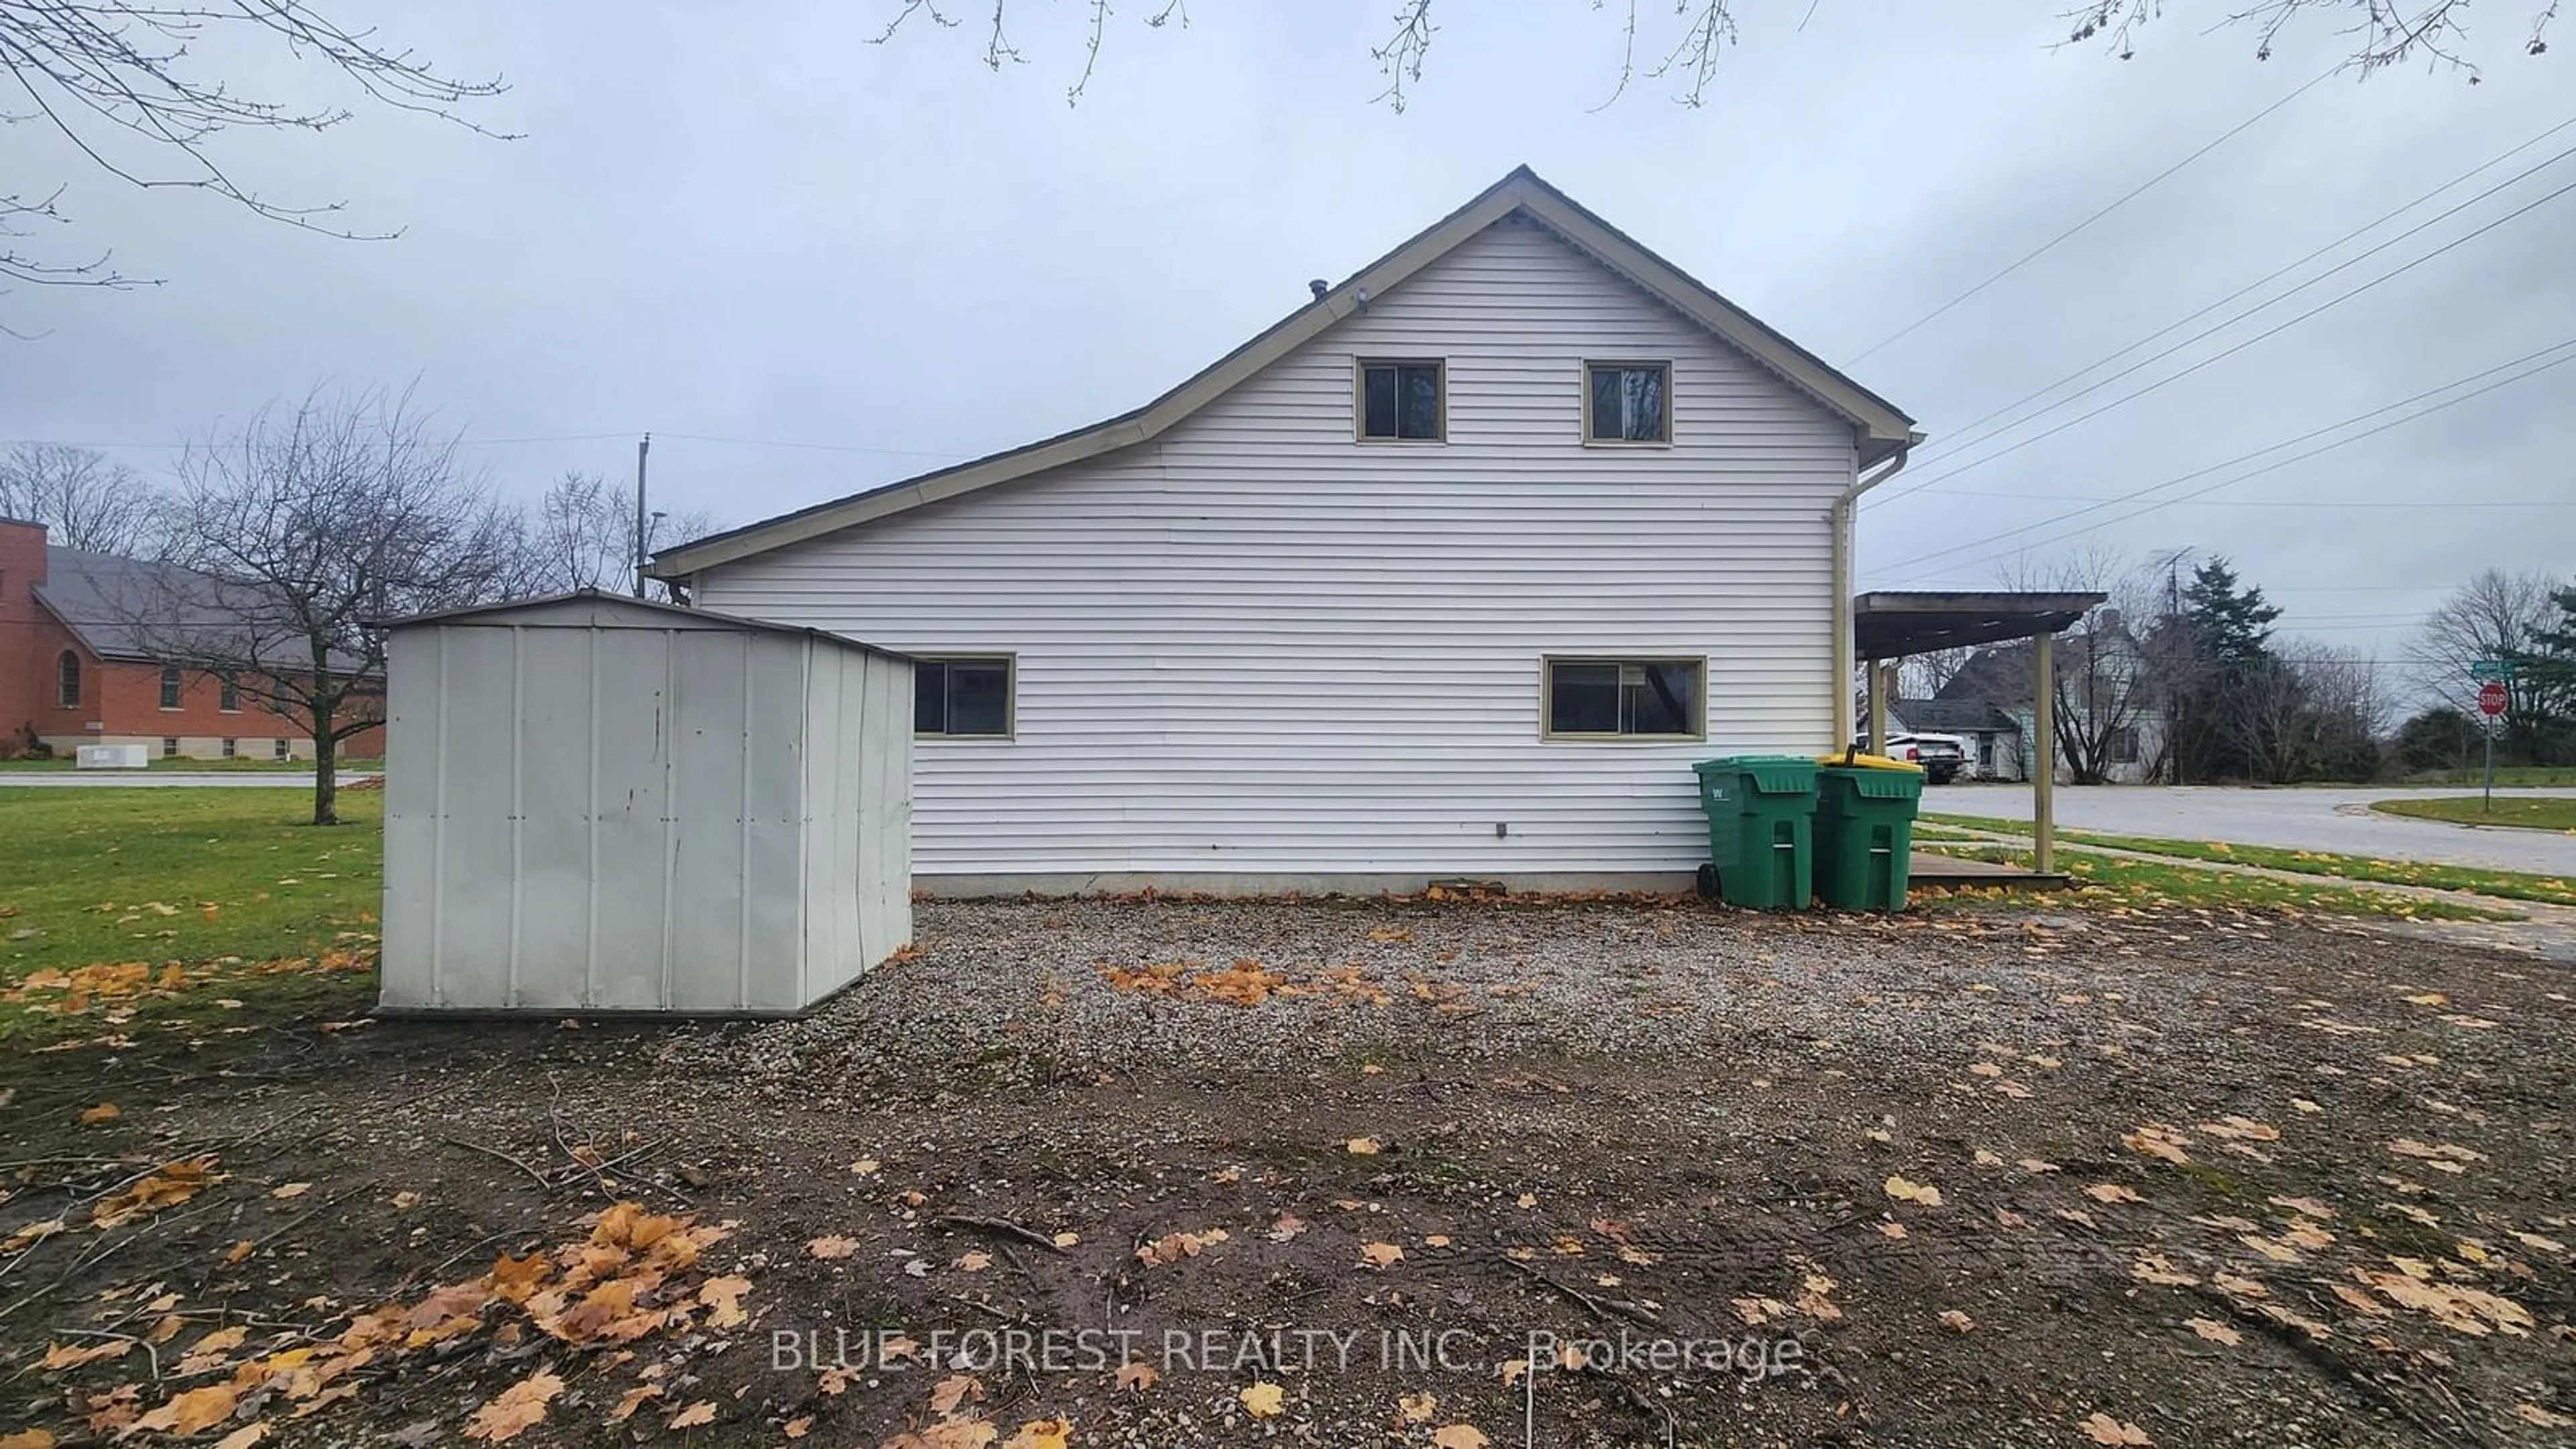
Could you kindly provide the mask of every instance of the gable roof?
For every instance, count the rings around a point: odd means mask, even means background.
[[[1891,711],[1908,729],[1938,733],[2019,733],[2019,725],[2013,718],[1992,704],[1979,700],[1917,698],[1892,700]]]
[[[830,631],[627,596],[591,586],[570,592],[438,610],[374,622],[374,626],[392,631],[421,626],[677,629],[709,631],[774,633],[808,638],[909,663],[912,657]]]
[[[1141,407],[1087,427],[693,541],[655,554],[648,572],[671,579],[1153,439],[1358,309],[1361,295],[1379,296],[1505,218],[1524,212],[1591,257],[1671,306],[1852,425],[1863,469],[1918,440],[1909,416],[1630,238],[1523,165],[1460,208],[1171,390]]]
[[[249,652],[241,620],[261,607],[255,586],[228,582],[175,564],[50,545],[46,547],[46,579],[32,588],[33,597],[98,658],[115,661],[166,662],[172,652],[236,655]],[[280,640],[260,652],[259,664],[283,667],[309,664],[309,647],[301,638]],[[344,657],[340,667],[354,667]]]

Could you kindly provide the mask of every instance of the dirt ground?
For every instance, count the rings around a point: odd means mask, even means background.
[[[921,905],[917,949],[803,1022],[656,1027],[593,1023],[314,1022],[59,1050],[6,1068],[0,1247],[0,1442],[366,1443],[984,1445],[2559,1444],[2576,1435],[2572,989],[2564,966],[2288,916],[2174,912],[1759,918],[1690,902],[1242,904],[1131,901]]]

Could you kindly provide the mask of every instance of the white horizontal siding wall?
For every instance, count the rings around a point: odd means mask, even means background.
[[[841,631],[915,654],[1011,652],[1018,664],[1016,739],[917,743],[913,865],[919,877],[1124,875],[1237,877],[1602,875],[1687,871],[1706,855],[1690,762],[1725,752],[1822,750],[1832,742],[1830,503],[1855,475],[1851,428],[1686,320],[1526,220],[1489,230],[1154,442],[713,570],[699,579],[705,607]],[[1543,654],[1706,655],[1709,739],[1666,743],[1541,740]],[[1355,444],[1352,360],[1364,356],[1446,358],[1449,438],[1445,444]],[[1582,442],[1582,360],[1672,360],[1675,446],[1588,449]]]

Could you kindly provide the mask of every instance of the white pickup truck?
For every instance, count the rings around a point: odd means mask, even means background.
[[[1899,732],[1888,736],[1884,753],[1890,758],[1918,764],[1924,769],[1927,784],[1943,785],[1973,772],[1972,756],[1965,742],[1956,736],[1917,732]],[[1866,749],[1867,742],[1865,736],[1854,739],[1855,748]]]

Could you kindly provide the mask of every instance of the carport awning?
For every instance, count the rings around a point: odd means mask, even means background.
[[[1932,650],[2051,635],[2063,631],[2108,597],[2101,592],[1964,591],[1872,592],[1855,597],[1853,616],[1857,654],[1864,660],[1894,659]]]

